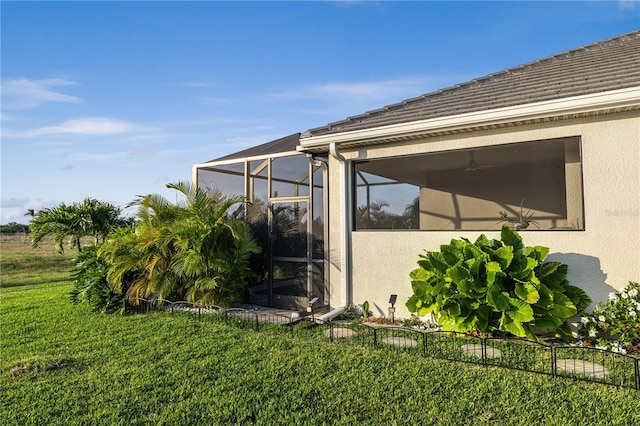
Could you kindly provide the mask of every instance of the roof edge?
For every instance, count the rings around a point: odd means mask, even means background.
[[[332,143],[338,144],[349,143],[381,143],[390,137],[414,137],[436,131],[456,131],[477,126],[498,125],[517,121],[549,118],[560,115],[586,113],[604,109],[621,108],[640,105],[640,86],[629,88],[553,100],[461,114],[389,125],[378,127],[314,136],[301,135],[300,144],[301,149],[310,149],[327,148]]]
[[[272,158],[277,158],[295,155],[299,155],[300,154],[299,150],[294,150],[292,151],[284,151],[274,154],[266,154],[240,158],[228,159],[214,160],[206,162],[193,165],[194,168],[201,168],[215,166],[220,166],[239,163],[247,161],[258,161],[267,159]]]
[[[307,135],[312,135],[317,132],[324,131],[320,134],[329,134],[324,132],[325,130],[331,133],[338,133],[331,128],[350,125],[355,120],[365,120],[385,110],[392,110],[405,107],[418,102],[434,97],[451,94],[465,88],[523,71],[540,64],[563,59],[575,53],[599,49],[605,46],[627,40],[640,37],[640,30],[633,30],[633,31],[564,51],[508,68],[447,87],[394,103],[340,120],[329,123],[323,126],[309,129],[304,132],[302,136]]]

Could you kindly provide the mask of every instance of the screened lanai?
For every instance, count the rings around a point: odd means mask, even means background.
[[[297,151],[300,134],[294,134],[283,138],[194,166],[194,182],[202,189],[218,189],[225,194],[243,194],[248,203],[235,208],[235,213],[245,218],[251,227],[262,252],[251,259],[251,265],[258,277],[249,285],[242,297],[244,303],[290,309],[306,309],[315,298],[314,309],[328,304],[330,299],[326,264],[327,256],[327,189],[326,158],[317,154],[313,156]]]

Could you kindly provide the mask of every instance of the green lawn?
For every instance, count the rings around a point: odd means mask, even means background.
[[[67,300],[71,285],[63,280],[68,262],[47,250],[31,251],[3,239],[1,248],[0,333],[2,356],[0,423],[4,425],[97,424],[280,424],[465,425],[640,425],[640,392],[632,390],[497,368],[489,368],[329,342],[320,338],[265,331],[260,333],[186,317],[161,314],[118,316],[91,313],[87,306],[74,306]]]

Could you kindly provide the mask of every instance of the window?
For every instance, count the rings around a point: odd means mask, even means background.
[[[538,225],[532,224],[528,229],[584,229],[580,138],[572,137],[478,148],[372,160],[355,163],[355,204],[354,215],[355,229],[492,230],[501,228],[499,212],[504,212],[512,218],[523,209],[524,213],[530,212]]]

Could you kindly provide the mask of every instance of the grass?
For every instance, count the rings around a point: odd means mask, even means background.
[[[2,234],[0,238],[0,287],[4,288],[20,286],[28,286],[34,284],[46,282],[50,283],[67,281],[69,276],[68,272],[75,252],[68,249],[63,256],[55,253],[53,244],[50,240],[46,240],[35,249],[30,248],[29,235],[19,234],[12,235]]]
[[[3,241],[1,262],[0,333],[2,356],[0,422],[5,425],[54,424],[279,424],[502,425],[640,425],[640,395],[638,391],[491,367],[484,367],[417,356],[399,351],[374,350],[367,346],[331,343],[320,333],[312,331],[291,336],[285,333],[260,332],[198,320],[186,315],[153,314],[120,316],[92,313],[86,305],[72,305],[67,298],[72,285],[62,280],[67,270],[66,262],[54,260],[56,254],[38,250],[39,262],[25,261],[22,267],[7,267],[21,262],[17,244]]]

